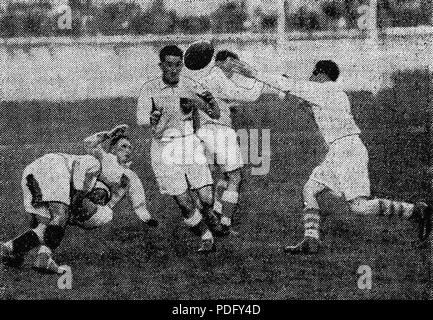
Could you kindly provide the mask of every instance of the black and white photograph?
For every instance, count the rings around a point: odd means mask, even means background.
[[[431,0],[0,0],[0,300],[134,300],[171,301],[161,313],[172,319],[235,316],[264,317],[264,301],[345,300],[429,300],[433,298],[432,274],[433,164],[432,80],[433,64],[433,4]]]

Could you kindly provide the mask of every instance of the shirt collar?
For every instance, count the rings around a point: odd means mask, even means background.
[[[160,89],[163,90],[169,88],[178,88],[182,81],[182,77],[180,77],[179,82],[175,85],[174,86],[166,84],[163,80],[161,76],[160,81]]]

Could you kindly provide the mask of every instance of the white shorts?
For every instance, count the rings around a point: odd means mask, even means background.
[[[189,189],[199,189],[205,186],[214,184],[204,153],[204,149],[202,144],[195,134],[184,137],[174,138],[168,141],[164,141],[153,139],[151,146],[151,164],[161,193],[174,196],[182,194]]]
[[[71,174],[68,169],[67,164],[67,160],[59,154],[46,154],[28,165],[24,170],[21,183],[23,192],[24,208],[27,213],[35,214],[47,218],[51,218],[49,211],[43,204],[45,202],[60,202],[66,205],[70,205],[70,192]],[[32,174],[36,185],[30,187],[28,183],[28,176]]]
[[[320,183],[324,185],[337,195],[344,195],[347,201],[349,201],[361,196],[370,197],[370,182],[368,172],[368,152],[358,135],[353,135],[336,140],[330,145],[324,161],[312,171],[310,179]]]
[[[226,126],[214,124],[205,124],[198,130],[197,135],[202,142],[204,143],[208,157],[208,164],[214,164],[216,157],[216,164],[218,164],[223,172],[231,172],[244,166],[240,147],[237,138],[237,134],[233,128]]]

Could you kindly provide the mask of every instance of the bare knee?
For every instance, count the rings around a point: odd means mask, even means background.
[[[197,190],[198,195],[200,200],[202,204],[212,205],[214,200],[213,197],[213,190],[212,186],[206,186]]]
[[[227,189],[233,191],[238,191],[239,189],[239,187],[242,181],[242,173],[241,169],[239,169],[226,173],[226,175],[228,183]]]
[[[304,204],[306,208],[308,208],[319,209],[317,201],[317,195],[321,192],[326,189],[325,185],[313,180],[308,180],[306,184],[304,185],[303,190],[303,194]]]

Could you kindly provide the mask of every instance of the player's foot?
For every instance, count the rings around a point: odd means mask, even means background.
[[[24,260],[24,256],[20,255],[14,254],[12,247],[6,243],[1,243],[0,246],[0,256],[1,262],[9,266],[14,267],[19,267],[23,264]]]
[[[151,227],[155,228],[158,227],[159,223],[156,219],[150,218],[149,220],[145,221],[145,225],[146,224]]]
[[[225,225],[221,224],[222,228],[222,231],[224,235],[233,236],[239,236],[239,232],[233,229],[234,228],[230,225]]]
[[[215,213],[212,213],[205,217],[204,218],[206,224],[209,228],[213,235],[220,237],[229,235],[229,231],[225,229],[218,218]]]
[[[215,248],[214,239],[212,238],[208,239],[202,239],[201,245],[197,252],[201,253],[205,253],[215,251]]]
[[[433,208],[425,203],[421,201],[416,203],[414,209],[412,217],[412,219],[418,223],[418,236],[421,241],[423,241],[428,238],[432,228],[432,221],[431,221],[433,213]]]
[[[51,255],[45,252],[43,252],[38,254],[33,268],[38,271],[44,273],[51,273],[62,274],[66,271],[58,265],[52,258]]]
[[[316,254],[319,250],[320,244],[318,239],[306,236],[302,241],[297,244],[293,246],[288,246],[284,247],[284,252],[292,254]]]

